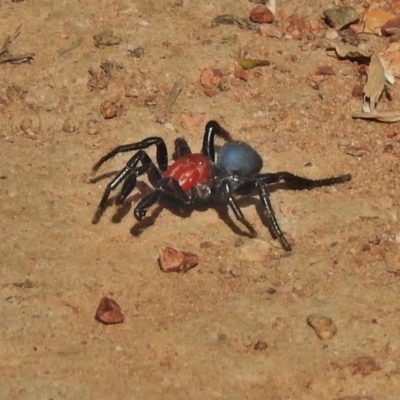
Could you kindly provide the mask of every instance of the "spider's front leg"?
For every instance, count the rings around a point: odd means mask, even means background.
[[[122,189],[116,199],[116,205],[122,205],[125,200],[134,189],[136,187],[137,177],[147,173],[149,176],[151,182],[159,181],[161,178],[161,173],[157,167],[154,164],[150,157],[143,150],[139,150],[128,162],[126,165],[107,186],[102,197],[92,221],[93,224],[97,224],[99,221],[106,207],[111,191],[115,189],[122,181],[123,183]],[[143,165],[138,166],[139,162]]]
[[[101,158],[93,167],[93,171],[97,171],[101,166],[102,164],[115,156],[120,153],[142,150],[144,150],[154,145],[156,146],[157,150],[156,157],[159,168],[163,171],[165,171],[168,165],[168,154],[166,145],[164,141],[161,137],[150,137],[138,142],[119,146],[114,149]]]
[[[92,220],[93,225],[98,223],[100,218],[106,207],[111,191],[115,189],[121,182],[125,182],[116,201],[118,205],[122,204],[128,195],[132,192],[136,185],[137,177],[146,173],[148,174],[150,180],[153,184],[162,177],[159,170],[165,171],[168,166],[168,154],[166,145],[164,141],[161,137],[150,137],[138,142],[119,146],[114,149],[101,158],[93,167],[93,171],[97,171],[103,163],[120,153],[134,151],[138,151],[128,162],[124,168],[117,175],[107,186],[96,212]],[[157,150],[156,155],[157,162],[159,169],[154,164],[150,158],[144,150],[152,146],[156,146]],[[143,167],[136,167],[140,161]]]

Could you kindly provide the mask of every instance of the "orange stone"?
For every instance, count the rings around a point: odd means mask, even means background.
[[[250,20],[256,23],[260,23],[261,24],[266,23],[270,23],[274,21],[274,16],[272,12],[265,6],[261,5],[258,5],[251,10],[250,15]]]

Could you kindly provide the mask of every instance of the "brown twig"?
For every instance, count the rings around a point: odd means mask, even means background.
[[[29,62],[34,59],[35,53],[30,53],[15,55],[17,54],[11,54],[9,50],[10,45],[15,41],[20,34],[21,25],[19,25],[15,32],[11,35],[7,36],[0,50],[0,64],[10,62],[10,63],[19,64],[26,62]]]
[[[157,111],[156,116],[156,121],[159,123],[165,123],[169,118],[171,114],[173,105],[174,105],[178,97],[184,86],[184,82],[180,80],[179,80],[174,83],[173,87],[170,92],[166,101],[162,108]]]

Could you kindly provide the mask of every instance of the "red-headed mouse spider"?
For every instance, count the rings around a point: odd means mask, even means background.
[[[352,179],[350,174],[314,180],[298,176],[288,172],[261,173],[263,162],[261,156],[247,143],[233,140],[229,133],[213,120],[206,124],[201,153],[192,153],[185,139],[179,138],[175,140],[177,159],[169,165],[168,153],[164,140],[160,137],[149,137],[139,142],[119,146],[101,158],[93,168],[96,172],[103,163],[120,153],[136,151],[125,166],[107,186],[92,222],[96,225],[105,209],[110,193],[121,183],[122,187],[116,198],[116,204],[120,206],[135,188],[139,176],[146,174],[154,189],[143,197],[135,207],[134,215],[138,221],[142,220],[149,208],[156,204],[164,194],[183,205],[192,206],[221,203],[227,204],[239,222],[247,228],[251,236],[256,237],[255,230],[245,217],[236,200],[236,196],[250,196],[258,194],[269,229],[273,237],[279,240],[284,250],[291,251],[291,247],[284,235],[276,219],[270,199],[268,185],[282,181],[289,189],[309,189],[343,183]],[[219,136],[226,141],[216,154],[214,143],[215,136]],[[152,161],[145,150],[152,146],[156,146],[156,162]]]

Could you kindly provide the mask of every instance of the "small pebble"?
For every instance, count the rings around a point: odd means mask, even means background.
[[[79,129],[79,125],[72,120],[71,118],[67,118],[64,122],[63,126],[62,127],[62,131],[66,133],[72,133],[77,130]]]
[[[170,122],[166,122],[165,124],[164,122],[164,127],[169,130],[175,132],[175,129],[174,125]]]
[[[249,17],[252,22],[259,23],[259,24],[270,23],[274,21],[274,16],[271,10],[269,10],[266,6],[262,5],[258,5],[251,10],[250,15]]]
[[[383,149],[383,153],[389,153],[393,152],[394,148],[394,147],[391,143],[387,143],[387,145],[386,143]]]
[[[322,315],[316,314],[312,314],[307,317],[307,323],[315,332],[318,337],[322,340],[328,340],[332,339],[337,332],[337,327],[333,322],[331,318]]]
[[[215,87],[221,82],[223,75],[222,71],[218,69],[206,68],[201,71],[200,78],[200,84],[204,87],[208,89]]]
[[[87,124],[87,133],[90,135],[95,135],[99,133],[101,129],[101,125],[97,119],[90,119]]]
[[[95,319],[100,322],[106,325],[113,324],[118,324],[124,322],[125,318],[121,311],[121,308],[116,301],[111,298],[103,297],[100,301],[95,315]]]
[[[236,66],[235,69],[234,73],[235,77],[246,82],[248,81],[249,77],[248,78],[248,73],[246,70],[239,66]]]
[[[340,30],[347,27],[351,24],[355,23],[359,21],[359,17],[356,10],[352,7],[336,7],[332,8],[326,9],[322,12],[329,26],[337,30]]]
[[[381,31],[383,35],[388,36],[394,35],[400,33],[400,16],[396,16],[398,17],[392,19],[388,21],[382,26],[381,27]]]
[[[208,97],[215,97],[217,94],[216,90],[212,89],[204,89],[203,93]]]
[[[339,36],[338,32],[334,29],[330,28],[326,30],[325,37],[329,40],[334,40],[338,38]]]
[[[336,74],[332,67],[328,65],[322,65],[324,66],[320,66],[316,68],[315,74],[320,75],[328,75],[335,76]]]
[[[254,350],[258,351],[262,351],[268,348],[268,346],[267,342],[263,341],[258,341],[254,346]]]
[[[139,92],[138,88],[133,85],[126,85],[125,88],[124,96],[130,98],[139,98]]]
[[[33,127],[33,123],[32,119],[28,118],[24,118],[21,120],[20,127],[20,128],[25,134],[33,136],[34,134]]]
[[[177,250],[170,247],[166,247],[160,251],[159,262],[160,267],[163,272],[186,272],[191,269],[198,265],[198,255],[191,253]]]
[[[132,50],[128,49],[129,56],[133,57],[134,58],[141,58],[144,54],[144,49],[142,47],[138,47]]]
[[[259,29],[261,36],[268,37],[277,38],[281,38],[283,35],[283,33],[279,28],[269,24],[263,24],[261,25],[260,25]]]
[[[230,275],[235,278],[238,278],[242,276],[242,270],[239,268],[235,266],[233,267],[231,267],[229,271]]]
[[[343,43],[347,43],[353,46],[357,46],[361,43],[361,39],[358,33],[353,30],[354,29],[349,28],[348,29],[342,30],[340,33],[341,38],[343,42]]]
[[[147,21],[142,19],[138,21],[138,24],[142,26],[148,26],[151,24]]]
[[[122,106],[114,102],[108,101],[106,101],[101,104],[100,109],[102,115],[104,119],[111,119],[115,117],[121,116],[123,111]]]
[[[369,375],[374,372],[381,370],[381,368],[377,363],[372,357],[364,356],[362,356],[357,358],[349,364],[349,367],[353,375],[365,376]]]

